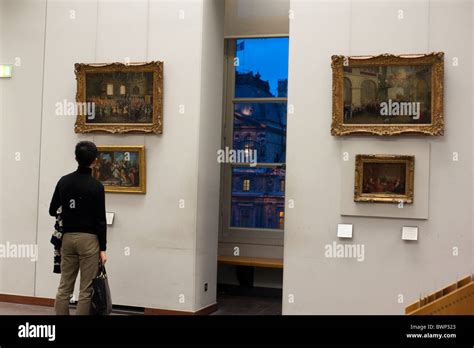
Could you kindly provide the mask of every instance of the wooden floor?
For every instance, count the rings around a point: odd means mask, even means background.
[[[237,296],[223,295],[218,298],[219,309],[211,315],[281,315],[281,299],[259,297]],[[0,302],[0,315],[54,315],[54,309],[50,307],[10,303]],[[126,315],[126,312],[113,312],[112,315]],[[139,315],[144,313],[137,313],[129,312],[128,315]],[[75,315],[75,310],[71,308],[71,315]]]

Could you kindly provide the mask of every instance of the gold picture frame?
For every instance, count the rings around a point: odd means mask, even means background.
[[[77,89],[76,100],[78,108],[75,130],[76,133],[102,132],[111,133],[148,133],[161,134],[163,129],[163,62],[153,61],[148,63],[131,63],[89,64],[75,63],[75,72],[77,83]],[[87,109],[89,105],[94,105],[94,111],[92,115],[78,111]]]
[[[367,202],[372,203],[376,202],[387,203],[398,203],[402,202],[408,204],[413,203],[414,197],[414,180],[415,156],[399,155],[362,155],[358,154],[355,160],[355,175],[354,202]]]
[[[336,55],[332,56],[333,89],[332,94],[333,104],[331,134],[335,136],[362,135],[388,136],[409,134],[439,136],[444,134],[443,98],[444,70],[444,52],[434,52],[429,54],[409,55],[399,55],[385,54],[374,56],[348,56]]]
[[[145,146],[97,146],[98,152],[97,160],[93,168],[92,175],[104,185],[105,192],[116,193],[133,193],[146,194],[146,171],[145,150]]]

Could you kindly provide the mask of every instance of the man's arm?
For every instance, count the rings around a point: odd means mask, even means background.
[[[96,208],[96,221],[97,231],[100,249],[100,251],[106,251],[106,246],[107,240],[106,236],[107,232],[106,216],[105,199],[105,195],[104,188],[102,184],[100,184],[99,187]]]
[[[59,190],[59,182],[58,182],[55,189],[50,205],[49,210],[49,214],[52,216],[56,217],[58,208],[61,206]]]

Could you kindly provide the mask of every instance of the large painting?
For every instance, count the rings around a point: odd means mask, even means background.
[[[96,163],[93,168],[93,176],[104,184],[105,192],[140,193],[146,193],[145,148],[142,146],[98,146],[98,157]]]
[[[77,84],[77,119],[75,127],[75,133],[101,132],[118,133],[137,132],[162,134],[163,62],[149,62],[151,63],[129,64],[116,63],[108,64],[75,64],[75,69]]]
[[[443,106],[443,85],[444,53],[433,53],[424,55],[410,55],[398,56],[385,54],[380,56],[360,57],[332,56],[333,80],[333,116],[331,134],[339,136],[354,134],[389,135],[411,134],[434,135],[443,135],[444,131]]]
[[[414,166],[415,160],[414,156],[394,155],[356,155],[354,201],[359,202],[364,202],[413,203],[414,189]]]

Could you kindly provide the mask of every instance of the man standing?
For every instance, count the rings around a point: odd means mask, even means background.
[[[97,159],[97,148],[94,143],[87,141],[81,141],[75,147],[75,157],[79,166],[76,171],[61,178],[57,184],[53,195],[49,210],[50,216],[56,216],[58,208],[62,207],[61,217],[63,221],[63,233],[61,251],[61,278],[55,302],[55,310],[57,315],[69,315],[69,299],[73,292],[78,272],[80,269],[80,291],[77,309],[77,315],[90,315],[92,288],[92,280],[97,276],[99,261],[105,263],[107,259],[106,252],[106,230],[105,195],[103,185],[91,175],[93,167]]]

